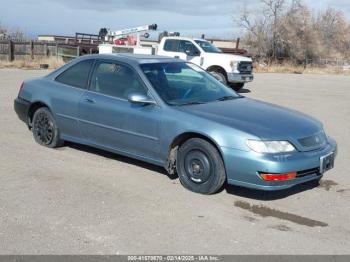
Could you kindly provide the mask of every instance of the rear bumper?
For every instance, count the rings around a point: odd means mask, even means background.
[[[290,154],[269,155],[231,149],[222,147],[229,185],[230,184],[262,190],[271,191],[285,189],[292,187],[296,185],[321,178],[323,174],[319,173],[320,163],[320,157],[324,156],[332,152],[337,153],[337,144],[333,139],[329,139],[328,143],[323,149],[307,152],[297,152]],[[279,173],[298,172],[297,178],[289,180],[279,181],[265,181],[260,177],[259,172],[274,173]]]
[[[233,83],[244,83],[253,81],[254,77],[252,74],[247,74],[233,73],[229,73],[227,74],[228,80],[228,82]]]
[[[30,106],[30,102],[18,97],[14,100],[14,109],[20,120],[21,120],[27,124],[28,124],[28,111]]]

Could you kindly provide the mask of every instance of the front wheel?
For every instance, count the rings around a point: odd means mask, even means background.
[[[193,138],[185,142],[179,149],[177,156],[176,166],[178,175],[181,183],[184,187],[194,192],[204,194],[212,194],[218,191],[224,183],[226,179],[226,174],[223,162],[220,154],[216,148],[212,144],[205,140],[198,138]]]
[[[219,71],[209,71],[210,74],[217,79],[217,80],[225,85],[227,85],[228,81],[227,83],[227,79],[224,73]]]
[[[230,83],[229,85],[233,90],[237,91],[241,90],[244,86],[246,84],[242,83]]]
[[[36,142],[41,145],[51,148],[60,147],[64,142],[59,137],[59,131],[56,123],[50,111],[45,107],[40,108],[34,113],[32,127],[33,136]]]

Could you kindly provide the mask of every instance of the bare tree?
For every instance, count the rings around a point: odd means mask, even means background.
[[[25,34],[20,28],[16,28],[12,30],[11,30],[8,35],[10,39],[13,39],[21,41],[25,40]]]
[[[23,40],[25,39],[25,35],[24,31],[19,28],[11,29],[11,30],[3,26],[0,21],[0,39],[8,39]]]
[[[320,52],[319,41],[319,34],[314,28],[313,18],[309,9],[307,6],[294,2],[292,6],[286,14],[283,22],[284,32],[283,38],[285,39],[285,50],[286,56],[298,63],[302,63],[306,66],[309,59],[313,59],[318,56]]]
[[[245,7],[236,21],[241,28],[246,32],[242,39],[249,48],[251,53],[255,54],[256,58],[265,58],[275,61],[281,58],[289,59],[297,63],[306,65],[311,60],[316,60],[322,57],[345,57],[350,58],[350,25],[341,11],[329,8],[315,16],[308,6],[303,4],[302,0],[261,0],[260,10],[250,11]]]
[[[284,8],[285,4],[285,0],[260,0],[260,10],[250,11],[246,8],[243,9],[239,18],[236,20],[238,25],[246,30],[247,33],[243,39],[246,43],[248,45],[253,47],[254,51],[256,51],[260,57],[266,57],[274,59],[278,58],[278,49],[282,42],[281,35],[281,23],[283,16],[285,12]]]
[[[246,8],[244,8],[241,13],[240,17],[236,21],[239,26],[245,29],[247,33],[244,38],[245,43],[253,49],[255,54],[260,57],[265,57],[268,52],[269,47],[268,34],[269,29],[268,28],[268,22],[265,16],[258,16],[253,12],[250,11]]]
[[[272,33],[272,56],[275,60],[277,57],[277,46],[281,40],[280,32],[281,30],[281,19],[282,15],[284,12],[285,0],[261,0],[264,6],[264,15],[267,20],[270,20],[270,24]]]
[[[318,15],[315,27],[319,32],[323,42],[325,48],[331,51],[335,56],[340,54],[349,56],[350,40],[350,25],[348,24],[342,11],[333,9],[334,8],[329,8]]]
[[[0,21],[0,39],[3,38],[5,38],[7,31],[2,25]]]

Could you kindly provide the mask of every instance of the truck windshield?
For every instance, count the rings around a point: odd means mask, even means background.
[[[209,42],[208,41],[200,40],[195,40],[195,41],[205,52],[212,53],[222,53],[222,51],[218,48]]]
[[[169,63],[158,63],[142,64],[141,68],[148,79],[158,94],[167,104],[176,106],[206,103],[216,101],[221,101],[233,99],[241,97],[231,89],[221,83],[203,69],[191,63],[181,62],[173,62]]]

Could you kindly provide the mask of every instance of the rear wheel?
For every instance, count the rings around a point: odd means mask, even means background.
[[[32,128],[33,136],[36,142],[41,145],[51,148],[59,147],[59,146],[63,145],[64,141],[59,138],[59,130],[55,121],[50,111],[46,107],[42,107],[35,111],[33,118],[32,124]]]
[[[212,194],[218,191],[224,183],[226,179],[226,174],[223,162],[220,154],[214,146],[206,140],[198,138],[193,138],[185,142],[179,149],[177,156],[176,166],[179,179],[183,186],[193,192],[205,194]]]
[[[237,91],[241,90],[244,86],[244,83],[230,83],[230,87],[234,90]]]

